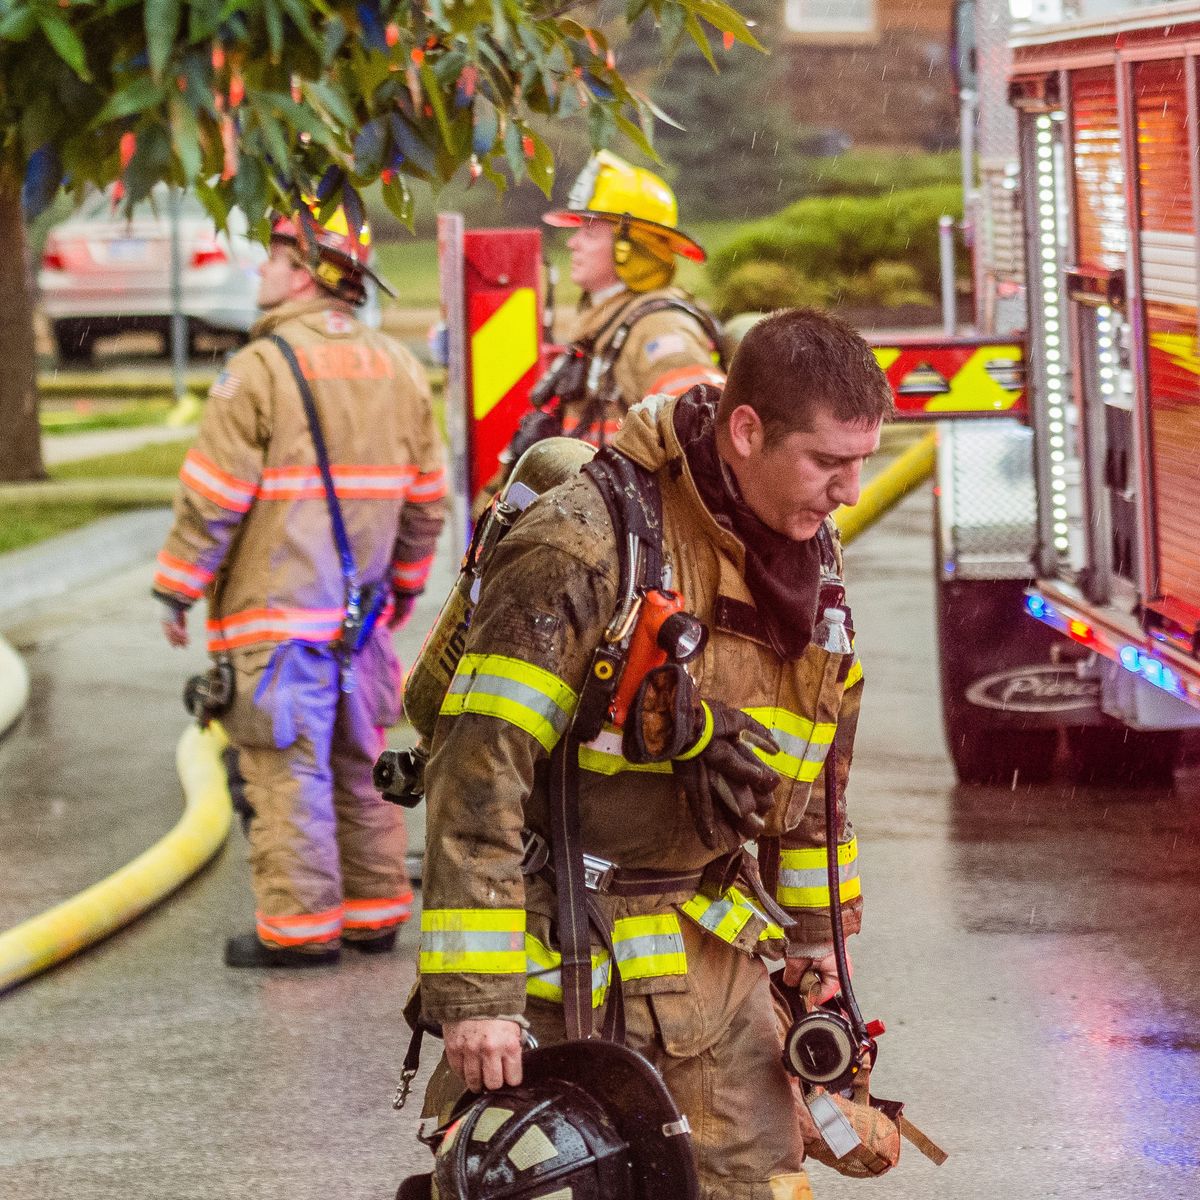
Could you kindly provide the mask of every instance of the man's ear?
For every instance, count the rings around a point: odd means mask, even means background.
[[[728,429],[731,446],[739,458],[747,459],[764,445],[764,431],[762,422],[758,413],[748,405],[743,404],[734,409],[730,414],[728,420]]]

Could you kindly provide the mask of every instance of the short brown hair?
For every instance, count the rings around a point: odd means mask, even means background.
[[[748,405],[761,418],[768,444],[792,432],[811,430],[815,409],[823,408],[839,421],[873,425],[894,415],[894,400],[891,388],[874,355],[861,336],[840,319],[809,308],[779,310],[750,327],[734,354],[718,411],[718,421],[723,423],[737,406]]]

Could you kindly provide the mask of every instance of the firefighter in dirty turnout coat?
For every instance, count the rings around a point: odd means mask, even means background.
[[[264,314],[249,345],[233,356],[210,392],[197,441],[181,471],[174,525],[157,560],[154,593],[170,610],[163,629],[172,644],[187,644],[186,610],[203,595],[208,601],[208,649],[231,662],[236,681],[232,707],[220,717],[234,749],[251,815],[248,831],[256,912],[255,933],[230,938],[225,951],[229,966],[307,966],[336,961],[343,943],[371,953],[393,948],[398,925],[409,918],[412,894],[405,868],[405,835],[399,811],[376,795],[371,768],[383,745],[383,730],[399,718],[399,669],[390,637],[425,585],[444,511],[443,448],[431,414],[428,383],[416,359],[396,341],[359,323],[353,309],[364,300],[369,233],[351,230],[341,209],[321,226],[307,212],[276,222],[258,298]],[[313,396],[358,581],[387,597],[374,630],[352,659],[337,650],[348,592],[313,440],[295,375],[271,333],[289,343]]]
[[[786,956],[789,983],[814,970],[827,997],[837,990],[830,925],[822,803],[823,765],[835,743],[839,794],[844,797],[864,677],[855,651],[833,653],[811,640],[828,583],[840,577],[841,559],[829,513],[858,499],[861,463],[876,449],[892,395],[870,351],[855,333],[824,315],[796,309],[767,318],[739,346],[724,393],[702,385],[679,398],[654,398],[631,411],[613,447],[655,475],[662,499],[664,556],[673,587],[710,632],[706,647],[686,668],[695,690],[696,730],[672,761],[635,761],[627,734],[610,726],[578,750],[578,805],[583,851],[616,865],[612,880],[593,896],[611,935],[612,956],[593,932],[591,997],[597,1025],[618,986],[623,994],[627,1044],[652,1059],[691,1125],[704,1200],[803,1200],[811,1194],[802,1163],[812,1121],[781,1064],[782,1026],[770,994],[764,958]],[[568,728],[597,645],[618,604],[618,550],[606,504],[592,479],[582,474],[534,502],[501,544],[487,570],[463,658],[441,711],[426,775],[428,822],[420,958],[420,1002],[425,1018],[442,1023],[447,1051],[426,1092],[425,1115],[445,1117],[461,1090],[519,1084],[523,1025],[545,1045],[566,1037],[553,877],[544,869],[523,874],[524,830],[551,841],[547,761]],[[752,759],[760,777],[753,813],[706,808],[688,765],[748,727],[770,737]],[[785,938],[728,868],[755,837],[767,887],[796,923]],[[861,905],[855,836],[847,821],[840,844],[840,902],[847,932],[859,929]]]

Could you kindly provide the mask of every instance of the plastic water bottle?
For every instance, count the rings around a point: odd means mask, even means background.
[[[846,625],[846,611],[839,607],[829,607],[824,610],[823,616],[814,629],[812,641],[819,647],[831,653],[850,654],[853,648]]]

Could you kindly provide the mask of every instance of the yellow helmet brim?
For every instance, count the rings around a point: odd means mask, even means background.
[[[642,228],[664,242],[674,254],[698,263],[706,263],[707,253],[698,242],[682,231],[659,223],[625,214],[603,211],[566,209],[553,211],[544,215],[542,221],[548,225],[559,228],[578,228],[590,219],[599,219],[618,225],[625,221],[629,223],[631,230]]]

